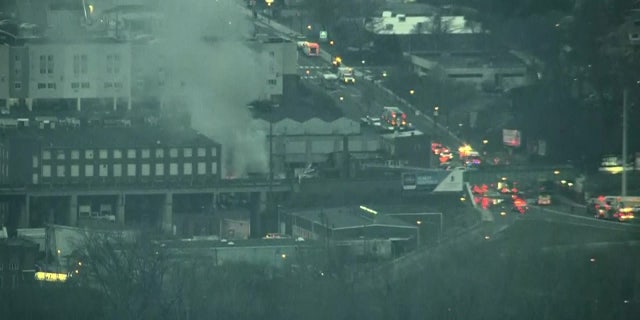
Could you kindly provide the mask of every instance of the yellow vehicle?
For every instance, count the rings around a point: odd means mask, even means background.
[[[338,57],[334,57],[332,61],[332,66],[336,68],[339,68],[341,66],[342,62],[342,61],[341,57],[337,56]]]
[[[346,84],[355,84],[355,80],[354,73],[352,68],[345,67],[342,67],[338,68],[338,76],[343,83]]]

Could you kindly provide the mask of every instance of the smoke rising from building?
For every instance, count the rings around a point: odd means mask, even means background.
[[[254,26],[235,1],[229,0],[181,0],[159,2],[160,7],[156,7],[164,17],[158,33],[158,42],[152,47],[160,53],[159,68],[167,81],[163,94],[165,108],[185,108],[190,112],[192,126],[197,130],[222,144],[223,166],[223,176],[242,176],[249,172],[266,172],[268,168],[268,156],[266,148],[266,135],[252,126],[253,121],[247,106],[250,102],[259,99],[267,78],[264,59],[260,53],[249,48],[247,42],[254,30]]]

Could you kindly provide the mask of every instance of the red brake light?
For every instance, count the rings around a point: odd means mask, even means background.
[[[404,112],[402,115],[403,120],[404,119],[406,119],[406,115]]]

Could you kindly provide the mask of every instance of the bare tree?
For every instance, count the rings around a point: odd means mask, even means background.
[[[84,243],[75,253],[70,261],[72,269],[79,284],[98,289],[103,294],[107,313],[109,318],[130,319],[163,319],[175,298],[164,291],[164,283],[167,270],[167,260],[163,248],[157,243],[142,235],[137,235],[135,239],[124,239],[108,234],[90,234],[85,237]]]

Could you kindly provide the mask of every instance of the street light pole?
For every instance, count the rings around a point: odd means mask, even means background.
[[[622,122],[622,168],[621,195],[624,198],[627,194],[627,152],[628,154],[627,145],[627,123],[628,91],[626,87],[623,90],[623,99]]]
[[[422,221],[421,220],[417,220],[416,222],[417,226],[417,248],[420,248],[421,244],[421,234],[420,229]]]
[[[437,132],[438,121],[439,111],[439,106],[435,106],[434,109],[433,113],[434,119],[434,123],[435,131]]]
[[[269,175],[267,203],[267,212],[271,212],[273,205],[273,146],[273,106],[270,106],[269,119]],[[279,220],[277,227],[279,231]]]

